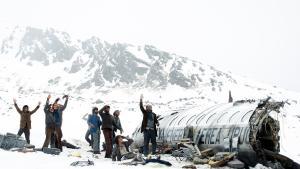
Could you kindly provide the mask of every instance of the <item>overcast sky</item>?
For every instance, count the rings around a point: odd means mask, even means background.
[[[151,0],[109,0],[105,1],[99,0],[19,0],[0,0],[0,24],[7,25],[27,25],[41,27],[52,27],[79,36],[96,35],[105,40],[112,42],[126,42],[137,44],[145,43],[154,45],[161,49],[206,63],[226,71],[230,71],[237,74],[292,90],[300,91],[300,17],[300,1],[280,0],[249,0],[245,1],[239,0]]]

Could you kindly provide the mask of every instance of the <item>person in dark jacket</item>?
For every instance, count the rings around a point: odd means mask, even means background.
[[[51,95],[48,95],[44,109],[45,115],[45,126],[46,124],[45,133],[46,137],[44,142],[43,144],[43,148],[45,148],[49,146],[50,140],[53,133],[54,131],[55,133],[55,122],[53,106],[50,103],[49,105],[49,101],[51,97]]]
[[[122,159],[126,160],[127,159],[132,159],[137,156],[135,155],[137,154],[133,154],[135,153],[129,151],[129,147],[133,142],[133,140],[129,138],[119,135],[114,138],[116,139],[115,141],[114,148],[113,146],[112,159],[114,161],[116,161],[116,158],[119,162]],[[126,141],[123,140],[126,139]]]
[[[35,113],[39,108],[41,103],[39,102],[37,107],[32,111],[29,111],[29,109],[28,105],[24,105],[21,111],[19,107],[18,107],[16,99],[13,99],[14,103],[14,105],[17,111],[20,115],[21,116],[20,121],[20,128],[17,134],[17,135],[21,136],[24,132],[26,140],[26,141],[29,145],[30,143],[30,138],[31,120],[31,115]]]
[[[110,106],[107,105],[100,109],[99,113],[101,117],[102,121],[102,128],[101,128],[103,132],[105,140],[106,150],[105,158],[111,158],[112,150],[112,132],[114,123],[114,119],[112,115],[110,113]]]
[[[51,138],[51,134],[52,136],[54,132],[56,136],[56,147],[60,149],[62,152],[62,141],[61,143],[62,133],[61,129],[62,121],[62,113],[65,109],[67,105],[68,101],[68,97],[66,94],[63,98],[67,99],[66,100],[64,105],[63,106],[58,104],[59,99],[56,99],[54,103],[51,105],[50,106],[49,101],[51,97],[51,95],[50,94],[47,98],[46,104],[44,110],[46,117],[45,122],[46,120],[46,137],[43,146],[43,148],[48,147]]]
[[[156,148],[157,144],[156,142],[157,130],[156,126],[159,126],[157,115],[152,111],[152,107],[151,105],[147,105],[145,110],[143,104],[143,95],[141,95],[140,100],[140,109],[143,114],[143,119],[141,129],[141,133],[145,134],[144,135],[144,143],[143,152],[146,157],[149,153],[149,143],[151,139],[152,149],[152,153],[153,155],[156,154]]]
[[[53,113],[55,121],[55,132],[56,133],[52,133],[52,137],[53,135],[54,134],[55,138],[56,148],[60,149],[62,152],[62,144],[61,140],[63,135],[61,128],[62,126],[63,116],[63,112],[67,106],[68,102],[69,95],[64,95],[63,98],[65,101],[64,105],[62,105],[58,104],[59,98],[56,99],[52,106],[53,108]]]
[[[114,119],[113,132],[113,143],[115,143],[115,138],[117,130],[121,131],[120,132],[121,135],[123,132],[123,130],[119,116],[120,116],[120,110],[115,110],[117,111],[114,111],[113,115]]]
[[[98,115],[98,108],[93,108],[92,113],[92,115],[90,115],[87,122],[89,126],[89,129],[93,139],[92,146],[94,155],[95,154],[100,154],[100,127],[102,124],[102,122],[99,116]]]

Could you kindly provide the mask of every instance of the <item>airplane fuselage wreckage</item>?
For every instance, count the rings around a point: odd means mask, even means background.
[[[158,143],[175,147],[182,140],[188,139],[198,146],[199,150],[212,149],[215,153],[220,152],[234,152],[237,154],[237,158],[248,166],[254,166],[258,163],[268,166],[274,167],[274,164],[279,164],[284,168],[298,168],[299,165],[288,158],[279,154],[280,150],[280,141],[279,132],[280,128],[279,121],[270,115],[273,114],[280,113],[280,109],[284,106],[285,102],[279,102],[273,101],[269,98],[261,101],[251,100],[243,100],[232,103],[217,104],[217,105],[204,109],[200,107],[194,108],[180,112],[175,112],[167,116],[159,118],[160,125],[158,131]],[[143,137],[139,126],[133,134],[136,146],[143,147]]]

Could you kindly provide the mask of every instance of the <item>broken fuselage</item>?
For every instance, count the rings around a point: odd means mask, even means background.
[[[269,102],[268,100],[262,101],[244,100],[231,103],[218,104],[214,106],[206,108],[202,107],[198,107],[174,113],[159,119],[160,125],[158,131],[158,136],[157,141],[161,144],[172,146],[177,146],[175,145],[184,139],[189,139],[197,145],[202,150],[212,147],[215,152],[237,152],[239,159],[248,165],[253,166],[259,162],[262,154],[258,152],[257,147],[276,153],[280,152],[279,139],[279,122],[269,115],[274,111],[278,112],[282,102]],[[136,145],[143,146],[143,137],[139,126],[133,134],[133,137]],[[269,106],[274,104],[278,106]]]

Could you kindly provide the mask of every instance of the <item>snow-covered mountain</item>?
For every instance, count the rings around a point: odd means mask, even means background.
[[[230,73],[225,73],[201,62],[193,60],[164,51],[150,45],[136,46],[130,44],[110,43],[102,40],[97,37],[93,37],[81,40],[72,38],[68,33],[59,31],[52,29],[41,29],[29,27],[24,28],[16,27],[9,34],[5,35],[1,45],[0,55],[1,57],[1,67],[2,72],[6,72],[0,78],[9,80],[10,84],[18,88],[20,92],[37,91],[48,91],[55,88],[56,91],[81,94],[86,92],[107,94],[117,89],[151,90],[169,93],[168,90],[175,88],[186,94],[186,90],[193,91],[192,95],[188,92],[188,96],[199,96],[218,102],[227,97],[228,91],[232,89],[234,97],[241,98],[275,96],[281,96],[283,92],[288,93],[287,91],[271,86],[254,82],[235,76]],[[14,61],[13,65],[20,65],[23,69],[20,76],[19,66],[15,67],[9,67],[5,60]],[[33,78],[38,79],[40,84],[39,88],[32,83]],[[22,74],[29,71],[30,75]],[[177,97],[182,97],[182,92]]]
[[[49,92],[55,97],[60,97],[64,94],[70,94],[70,103],[64,115],[64,138],[83,140],[86,128],[86,124],[82,117],[91,111],[92,106],[101,106],[109,103],[114,109],[121,109],[123,117],[121,117],[126,134],[130,134],[142,119],[138,109],[139,94],[144,93],[146,100],[154,105],[154,110],[159,114],[164,115],[175,110],[185,109],[197,106],[207,106],[222,102],[227,102],[229,89],[231,90],[234,100],[245,99],[261,99],[270,96],[278,100],[287,100],[291,104],[288,108],[288,116],[282,121],[298,122],[300,94],[282,89],[278,87],[257,82],[228,72],[224,72],[206,64],[162,50],[150,45],[134,45],[122,43],[111,43],[96,37],[92,37],[84,39],[77,39],[67,33],[51,29],[41,29],[29,27],[17,27],[1,31],[0,40],[0,123],[6,126],[1,128],[0,133],[15,132],[18,128],[18,115],[12,106],[12,98],[16,97],[20,105],[28,103],[32,109],[37,102],[45,100]],[[44,127],[44,115],[41,110],[32,117],[33,124],[32,135],[33,144],[39,145],[43,143]],[[294,152],[292,147],[284,147],[284,153],[296,158],[292,158],[300,162],[300,157]],[[289,133],[282,137],[289,137],[289,142],[280,145],[287,145],[300,139],[299,137]],[[299,127],[290,122],[283,130],[297,131]]]

